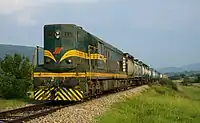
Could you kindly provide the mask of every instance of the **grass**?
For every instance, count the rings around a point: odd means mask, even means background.
[[[178,83],[183,82],[183,79],[179,79],[181,80],[173,80],[173,82],[177,82]]]
[[[28,103],[27,100],[23,99],[11,99],[7,100],[7,99],[0,98],[0,110],[3,109],[4,109],[8,107],[12,107],[13,108],[17,107],[22,106]]]
[[[149,90],[142,95],[137,97],[134,97],[130,99],[128,99],[124,102],[113,105],[110,109],[101,116],[96,118],[97,122],[100,123],[199,123],[200,119],[200,88],[190,87],[179,87],[179,90],[177,91],[165,86],[155,85],[153,85]]]
[[[33,99],[33,93],[34,92],[30,91],[28,93],[29,96],[25,99],[8,99],[0,98],[0,110],[5,109],[9,107],[13,108],[26,105],[26,104],[31,103],[36,103],[38,102]]]
[[[23,106],[29,103],[36,103],[38,102],[34,100],[33,97],[33,92],[31,91],[27,92],[29,93],[28,96],[29,94],[28,98],[24,99],[8,99],[0,98],[0,110],[5,109],[9,107],[13,108]]]

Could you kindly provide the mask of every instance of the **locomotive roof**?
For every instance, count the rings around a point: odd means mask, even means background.
[[[67,23],[69,24],[66,24],[62,23],[64,24],[59,23],[55,23],[53,24],[46,24],[43,26],[48,26],[61,25],[67,25],[72,26],[76,26],[78,25]]]
[[[91,35],[95,38],[100,42],[104,44],[113,50],[118,52],[123,53],[123,51],[122,51],[110,44],[104,41],[98,37],[93,34],[89,33],[88,31],[84,30],[85,31]]]

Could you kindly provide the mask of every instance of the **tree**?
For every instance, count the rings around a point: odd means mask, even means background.
[[[200,74],[196,74],[196,78],[197,77],[195,81],[195,83],[200,83]]]
[[[32,84],[31,77],[33,68],[28,58],[20,55],[18,54],[14,54],[13,56],[11,55],[6,55],[0,62],[0,67],[2,72],[0,76],[0,92],[3,97],[8,98],[15,98],[22,97],[26,96],[26,93],[30,88]]]
[[[186,75],[182,73],[181,75],[180,73],[180,77],[184,78]]]

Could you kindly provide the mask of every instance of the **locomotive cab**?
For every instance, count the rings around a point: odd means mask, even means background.
[[[77,37],[78,33],[77,30],[77,26],[72,24],[53,24],[51,25],[45,25],[44,28],[44,44],[43,53],[44,63],[40,65],[37,65],[35,69],[34,70],[34,79],[35,99],[38,100],[69,100],[80,101],[83,97],[82,92],[80,88],[80,84],[78,80],[76,80],[75,74],[77,71],[78,58],[76,57],[78,53],[76,49],[77,47]],[[57,93],[52,93],[55,92]]]
[[[74,51],[76,47],[77,37],[75,26],[76,25],[68,24],[56,24],[54,25],[45,25],[44,28],[44,68],[55,72],[69,71],[74,69],[76,65],[76,57],[70,57],[76,53],[72,51]]]

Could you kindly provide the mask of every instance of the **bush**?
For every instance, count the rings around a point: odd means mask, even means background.
[[[8,55],[5,56],[3,60],[0,61],[1,69],[2,72],[0,76],[0,94],[5,98],[21,98],[26,96],[27,91],[31,88],[32,84],[31,78],[32,72],[32,66],[30,63],[28,58],[25,58],[25,57],[18,54],[14,54],[14,56]]]
[[[200,83],[200,74],[199,74],[195,76],[197,76],[197,77],[195,81],[195,83]]]
[[[172,89],[176,91],[178,91],[178,87],[176,83],[172,82],[172,80],[168,79],[160,79],[159,82],[159,84],[162,84],[160,85],[165,86]]]

